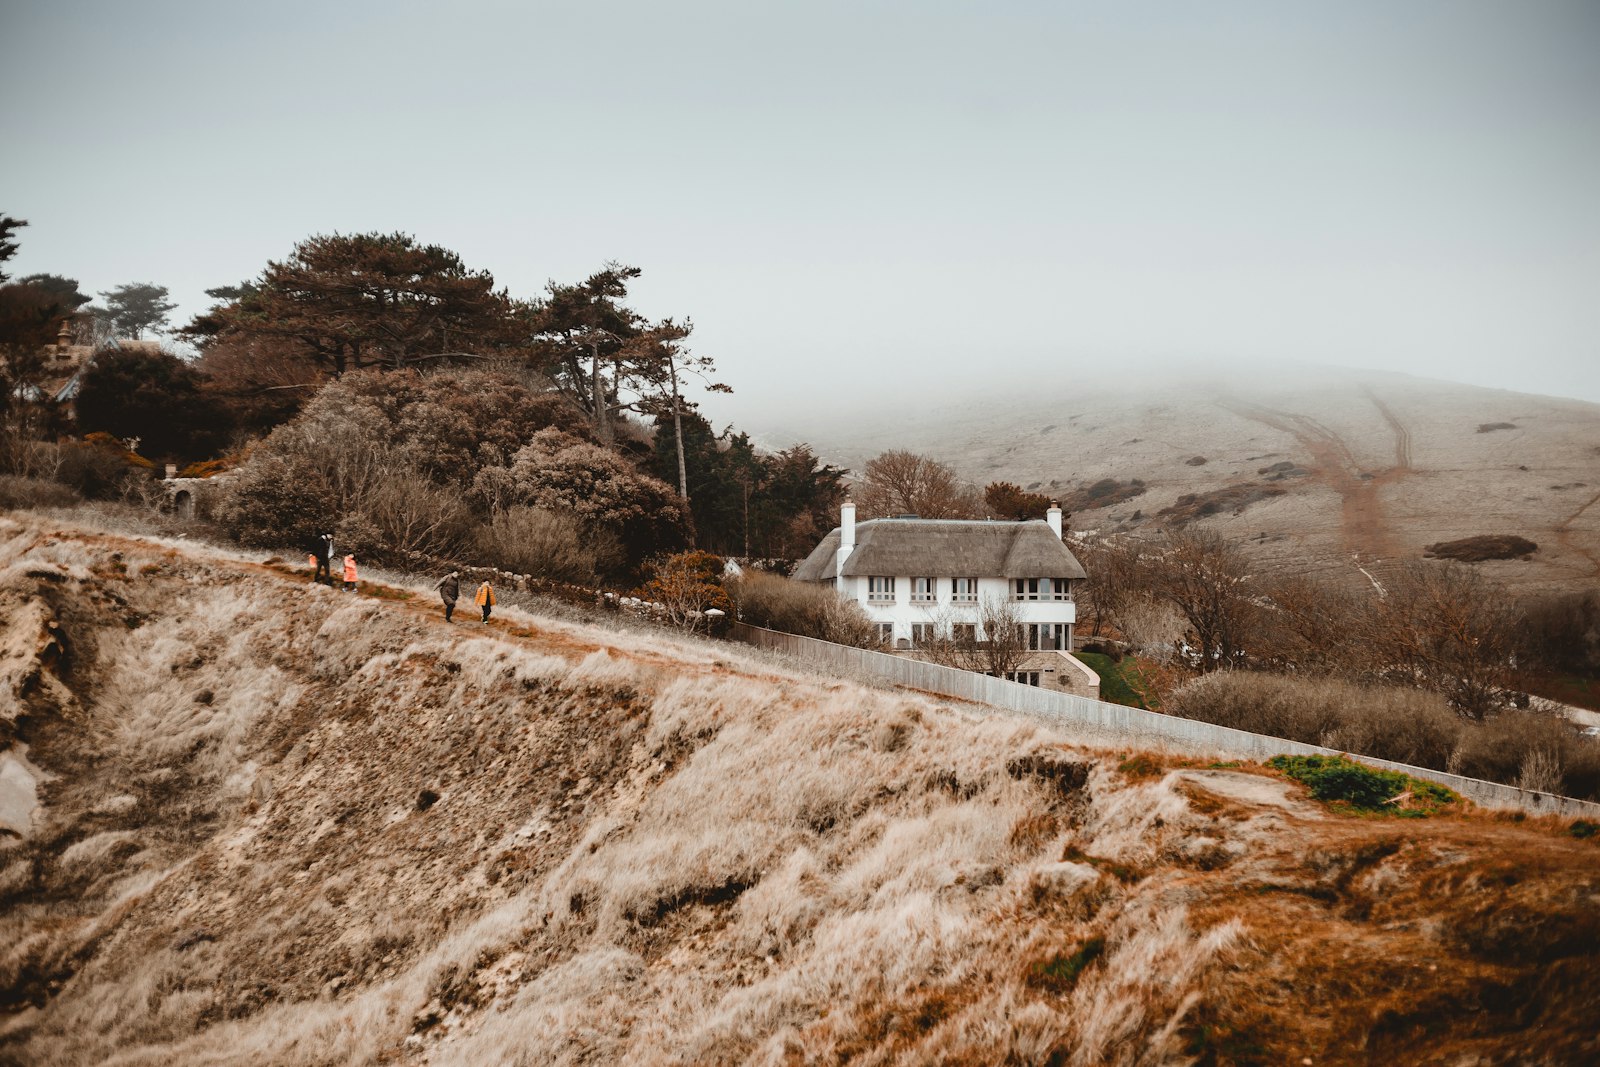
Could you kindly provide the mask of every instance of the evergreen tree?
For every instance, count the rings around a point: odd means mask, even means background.
[[[167,315],[178,306],[168,300],[168,288],[148,283],[128,283],[98,294],[105,300],[106,310],[118,336],[140,339],[146,330],[157,333],[166,332]]]

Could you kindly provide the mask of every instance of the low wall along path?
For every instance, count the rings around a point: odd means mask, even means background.
[[[1342,755],[1337,750],[1049,690],[897,656],[736,623],[730,636],[750,645],[782,651],[825,667],[865,674],[888,683],[991,706],[1064,729],[1089,727],[1135,741],[1152,738],[1262,761],[1276,755]],[[1519,809],[1535,814],[1600,818],[1600,804],[1363,756],[1360,762],[1440,784],[1485,807]]]

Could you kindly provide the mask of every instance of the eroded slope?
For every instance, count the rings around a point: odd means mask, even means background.
[[[1332,817],[1273,776],[1086,750],[1036,727],[775,668],[723,647],[559,623],[507,611],[495,626],[445,625],[426,601],[337,594],[243,560],[0,520],[9,744],[42,773],[39,811],[0,850],[1,1061],[21,1063],[870,1063],[1418,1062],[1429,1058],[1582,1062],[1595,1057],[1594,993],[1582,977],[1596,962],[1597,847],[1557,828],[1476,817],[1385,822]]]

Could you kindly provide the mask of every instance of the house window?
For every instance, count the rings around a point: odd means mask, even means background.
[[[953,578],[951,582],[952,602],[959,603],[975,603],[977,599],[977,579],[969,577]]]
[[[977,644],[976,624],[970,623],[952,623],[951,628],[951,639],[959,647],[971,647]]]
[[[911,602],[930,603],[936,601],[936,591],[935,580],[930,577],[916,577],[911,579]]]
[[[893,623],[877,623],[877,632],[879,643],[885,647],[888,647],[892,645],[894,635],[893,631],[894,627]]]
[[[1035,651],[1046,650],[1063,651],[1067,649],[1068,626],[1065,624],[1048,623],[1044,624],[1027,624],[1028,648]]]
[[[1073,601],[1073,596],[1069,580],[1065,578],[1020,578],[1013,581],[1014,600],[1021,601],[1055,600],[1060,601]]]
[[[1040,685],[1040,671],[1020,671],[1018,672],[1006,672],[1005,676],[1006,680],[1036,687]]]
[[[933,643],[934,637],[934,625],[930,623],[914,623],[911,628],[912,632],[912,647],[917,648],[923,648]]]
[[[868,580],[868,602],[893,602],[895,598],[895,578],[891,576],[870,576]]]

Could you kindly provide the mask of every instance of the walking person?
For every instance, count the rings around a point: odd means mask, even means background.
[[[316,568],[313,579],[314,582],[322,582],[332,588],[331,565],[334,556],[333,535],[325,532],[318,540],[316,550],[314,554],[316,558]]]
[[[345,591],[352,591],[356,589],[358,580],[357,575],[357,563],[354,554],[346,554],[343,561],[343,578]]]
[[[456,604],[459,597],[459,572],[451,571],[436,584],[435,588],[440,594],[444,605],[446,622],[450,622]]]
[[[482,622],[486,623],[490,617],[492,607],[495,603],[495,595],[489,582],[485,579],[476,591],[474,599],[476,604],[482,608]]]

